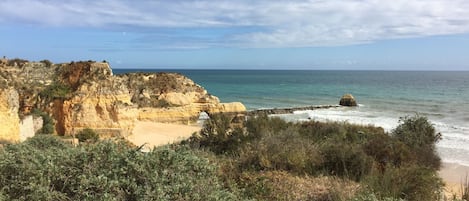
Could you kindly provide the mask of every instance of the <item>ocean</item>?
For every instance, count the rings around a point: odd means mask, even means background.
[[[131,69],[113,69],[115,74],[130,72],[176,72],[184,74],[205,88],[210,93],[220,98],[222,102],[240,101],[250,110],[268,108],[299,107],[313,105],[337,105],[342,94],[351,93],[357,100],[360,107],[348,108],[325,109],[310,111],[300,111],[287,115],[278,115],[282,118],[293,121],[306,121],[310,119],[325,121],[346,121],[352,123],[367,125],[371,124],[382,127],[389,132],[397,126],[400,117],[418,114],[425,116],[433,123],[438,132],[442,133],[443,138],[437,145],[438,151],[444,162],[453,163],[469,166],[469,72],[397,71],[341,71],[265,70],[172,70],[150,69],[141,70]]]

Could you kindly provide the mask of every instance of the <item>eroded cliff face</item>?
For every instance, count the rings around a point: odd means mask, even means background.
[[[209,113],[236,113],[245,111],[245,107],[240,103],[220,103],[218,98],[207,93],[207,91],[183,75],[171,73],[134,73],[116,76],[101,76],[97,79],[88,77],[85,82],[79,85],[71,98],[62,102],[57,100],[54,104],[54,116],[58,121],[57,132],[69,135],[87,127],[94,129],[104,136],[126,136],[130,135],[134,127],[136,120],[157,122],[190,124],[196,122],[200,112],[205,111]],[[100,66],[105,69],[110,67]]]
[[[88,62],[75,62],[71,63],[46,66],[40,63],[27,63],[20,68],[16,67],[2,67],[0,76],[4,78],[2,85],[19,89],[18,102],[16,113],[22,116],[27,115],[34,109],[39,109],[48,113],[55,119],[55,129],[58,135],[72,135],[85,128],[92,128],[103,136],[127,136],[131,134],[136,121],[149,121],[169,123],[181,123],[186,124],[195,122],[202,111],[210,113],[236,113],[245,112],[245,107],[240,103],[220,103],[218,98],[210,94],[202,87],[183,75],[174,73],[136,73],[120,75],[113,75],[111,69],[107,63]],[[5,105],[6,110],[13,107]]]
[[[17,91],[13,89],[0,89],[0,140],[6,141],[15,142],[20,140],[19,130],[20,128],[19,123],[20,125],[20,120],[18,115],[19,103],[19,97]]]

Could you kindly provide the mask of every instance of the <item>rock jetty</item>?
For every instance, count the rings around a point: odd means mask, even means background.
[[[264,115],[281,114],[291,114],[295,112],[296,111],[315,110],[320,109],[325,109],[341,107],[338,105],[317,105],[315,106],[296,107],[286,108],[278,108],[266,109],[262,109],[254,110],[247,112],[248,115],[252,115],[256,116],[257,115],[261,115],[266,114]]]

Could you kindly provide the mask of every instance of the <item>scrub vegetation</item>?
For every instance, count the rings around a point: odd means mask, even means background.
[[[122,141],[98,140],[90,129],[83,132],[83,143],[77,146],[70,145],[51,135],[39,135],[19,144],[6,144],[0,150],[0,199],[5,200],[317,200],[321,201],[338,200],[370,201],[375,200],[440,200],[443,184],[437,173],[441,162],[435,150],[435,144],[441,137],[426,118],[418,115],[402,118],[399,126],[389,133],[378,127],[354,125],[342,122],[307,122],[293,123],[261,115],[249,118],[243,124],[232,125],[229,116],[214,115],[207,121],[201,132],[180,143],[155,148],[149,152],[141,152],[141,148]]]

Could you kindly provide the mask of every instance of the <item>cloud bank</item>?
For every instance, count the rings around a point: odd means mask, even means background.
[[[165,37],[171,38],[168,43],[179,40],[178,45],[203,47],[226,46],[264,48],[336,46],[368,43],[381,40],[469,33],[469,1],[465,0],[332,0],[311,0],[307,1],[291,0],[259,0],[255,1],[243,0],[173,0],[169,1],[143,0],[136,1],[126,0],[72,0],[68,1],[54,0],[2,0],[0,4],[0,24],[22,24],[44,26],[74,28],[115,29],[147,33],[144,38],[154,38],[158,40]],[[194,33],[194,36],[186,36],[185,32]]]

